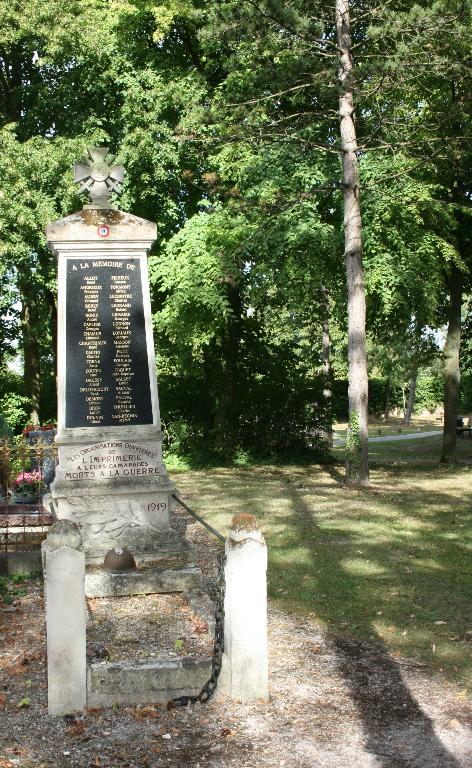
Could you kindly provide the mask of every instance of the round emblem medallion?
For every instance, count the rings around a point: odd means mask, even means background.
[[[99,226],[97,231],[99,236],[102,237],[106,237],[108,236],[110,231],[108,226],[104,225],[100,225],[102,226]]]
[[[104,182],[108,178],[109,174],[109,168],[107,164],[104,160],[98,160],[90,170],[90,177],[96,182]]]

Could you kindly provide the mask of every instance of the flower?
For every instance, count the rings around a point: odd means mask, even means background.
[[[25,437],[32,431],[48,431],[56,429],[56,425],[53,423],[48,423],[43,425],[29,424],[25,426],[23,430],[23,434]]]
[[[17,476],[14,482],[14,490],[17,492],[25,495],[38,494],[42,486],[42,478],[41,473],[37,470],[27,472],[23,471]]]

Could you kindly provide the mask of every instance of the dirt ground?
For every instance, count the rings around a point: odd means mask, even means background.
[[[416,660],[389,656],[380,646],[343,637],[331,637],[314,622],[269,607],[270,676],[270,701],[247,705],[216,698],[209,703],[177,710],[159,706],[89,711],[77,718],[54,718],[48,717],[45,643],[44,604],[40,582],[30,582],[25,596],[12,605],[0,605],[0,767],[99,766],[113,768],[146,766],[194,768],[276,768],[461,768],[472,767],[472,706],[464,690],[450,684]],[[190,525],[208,585],[211,581],[215,551],[199,528]],[[148,629],[143,642],[149,642]]]

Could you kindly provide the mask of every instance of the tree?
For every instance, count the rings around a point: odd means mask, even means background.
[[[100,103],[98,82],[88,102],[87,85],[91,85],[83,60],[88,59],[88,75],[93,77],[91,62],[97,63],[97,52],[87,26],[93,19],[93,4],[70,3],[66,9],[54,0],[46,5],[35,0],[29,0],[26,6],[1,2],[0,89],[0,140],[1,144],[0,177],[2,196],[0,207],[0,222],[2,229],[2,259],[16,285],[15,298],[22,303],[18,319],[24,363],[24,391],[30,403],[29,416],[33,424],[39,421],[41,381],[41,359],[51,357],[51,334],[55,321],[54,259],[45,247],[44,230],[47,222],[59,215],[73,198],[70,166],[74,156],[92,137],[103,136],[102,132],[90,130],[85,109]],[[77,134],[87,134],[85,141],[74,141]]]
[[[168,38],[178,39],[180,26],[202,26],[195,47],[199,51],[198,70],[207,83],[181,122],[183,137],[191,145],[199,148],[202,168],[215,163],[215,159],[240,153],[243,158],[248,146],[262,155],[275,145],[303,147],[304,151],[323,151],[329,159],[340,151],[343,156],[344,182],[336,185],[335,159],[323,185],[313,186],[302,193],[315,196],[329,194],[331,208],[337,210],[337,190],[341,185],[344,194],[347,232],[355,246],[356,258],[347,261],[357,269],[347,276],[352,289],[354,276],[358,284],[351,294],[359,299],[357,331],[351,333],[351,352],[357,347],[360,356],[362,402],[366,397],[365,356],[363,337],[362,245],[359,237],[361,224],[359,203],[358,154],[363,165],[370,150],[392,153],[385,160],[394,165],[399,146],[404,149],[406,166],[398,171],[418,183],[421,179],[414,162],[415,154],[425,141],[429,152],[430,138],[421,99],[426,94],[414,83],[418,68],[411,67],[412,77],[402,72],[402,57],[406,54],[413,63],[419,50],[426,58],[431,25],[437,34],[439,17],[451,30],[455,13],[437,4],[433,11],[417,6],[412,11],[404,1],[391,4],[392,14],[367,2],[352,2],[356,17],[352,26],[359,64],[356,78],[352,69],[349,3],[338,3],[336,21],[320,6],[315,13],[302,2],[287,5],[276,2],[250,3],[242,12],[237,3],[229,1],[202,10],[196,5],[169,2],[166,32]],[[425,327],[423,293],[413,284],[401,294],[402,312],[401,334],[414,318],[419,327]],[[343,146],[337,143],[333,128],[332,88],[336,78],[334,67],[339,51],[343,64],[338,75],[341,92],[341,138]],[[447,244],[434,242],[435,221],[427,221],[427,212],[420,211],[421,225],[434,245],[434,258],[441,251],[446,254]],[[229,193],[237,173],[234,161],[226,189],[219,183],[217,193],[224,206],[228,205]],[[367,439],[366,418],[354,415],[354,429],[362,431],[364,442],[363,461],[365,477]],[[358,125],[363,138],[358,148],[353,116],[354,94],[361,107]],[[439,304],[437,285],[438,269],[434,269],[430,283],[435,307]],[[285,196],[271,201],[271,211],[293,204]],[[407,276],[418,270],[421,261],[412,247],[412,266],[406,268]],[[395,105],[395,121],[388,120],[391,103]],[[406,80],[408,89],[405,107],[402,101]],[[408,222],[404,221],[402,234],[408,236]],[[414,132],[410,143],[412,115]],[[393,279],[389,289],[397,290]],[[357,379],[351,371],[353,385]],[[211,70],[205,63],[212,60]]]
[[[470,69],[463,64],[471,57],[471,4],[460,0],[437,0],[433,3],[394,4],[385,10],[377,35],[379,48],[384,54],[387,48],[390,71],[385,71],[385,81],[390,80],[390,103],[395,103],[395,120],[378,119],[378,135],[382,135],[386,147],[402,144],[411,158],[412,174],[435,185],[435,197],[442,205],[451,224],[446,228],[450,249],[449,257],[441,264],[449,300],[449,322],[445,354],[445,418],[441,461],[455,463],[456,424],[460,368],[460,311],[463,287],[470,282],[471,244],[470,230],[471,212],[470,176],[472,165],[472,156],[467,135],[471,116],[469,93],[471,88]],[[376,95],[373,109],[380,115],[384,115],[385,92]]]
[[[0,160],[2,258],[16,287],[10,305],[10,315],[14,316],[14,302],[20,300],[21,309],[16,322],[24,358],[24,390],[30,400],[30,419],[36,423],[40,417],[40,394],[54,380],[55,328],[55,259],[46,247],[44,231],[47,222],[69,213],[80,206],[72,184],[72,164],[87,146],[104,143],[121,144],[128,171],[125,199],[139,214],[154,217],[157,205],[161,209],[160,222],[163,232],[182,220],[178,202],[181,185],[169,185],[169,170],[178,152],[175,141],[161,139],[170,133],[162,114],[170,109],[169,100],[156,106],[144,126],[154,125],[145,141],[142,118],[150,95],[162,91],[163,78],[148,68],[159,49],[153,38],[153,9],[118,1],[105,8],[101,2],[71,2],[65,9],[55,0],[45,5],[37,0],[28,0],[26,7],[1,2],[0,91],[0,121],[2,156]]]
[[[329,277],[333,230],[324,220],[311,196],[295,198],[283,211],[272,203],[282,196],[291,196],[307,180],[305,175],[318,176],[321,170],[312,166],[311,160],[293,148],[273,147],[263,155],[246,145],[243,162],[240,155],[226,152],[214,160],[214,169],[199,213],[189,218],[184,227],[170,239],[165,250],[152,265],[152,282],[164,297],[163,307],[156,317],[161,351],[166,346],[184,377],[199,359],[204,370],[210,371],[205,400],[214,446],[231,454],[238,445],[253,451],[270,452],[313,441],[312,429],[320,427],[322,413],[321,338],[316,346],[316,327],[324,310],[322,303],[314,304],[312,296],[321,295],[321,280]],[[225,366],[232,367],[230,377],[225,376]],[[307,404],[317,400],[316,412]],[[228,354],[228,343],[233,345],[234,353]],[[230,295],[237,291],[237,303]]]
[[[463,277],[460,269],[453,262],[450,273],[450,291],[449,312],[446,341],[444,349],[444,373],[445,383],[444,406],[444,423],[441,462],[448,464],[456,462],[456,433],[458,409],[460,377],[460,352],[461,330],[462,290]]]
[[[70,168],[73,159],[83,146],[78,142],[35,138],[19,143],[11,128],[4,128],[0,133],[0,177],[3,194],[0,210],[0,225],[3,234],[0,250],[2,262],[15,288],[10,294],[10,303],[7,312],[7,324],[17,313],[21,336],[20,350],[24,361],[24,393],[29,402],[29,418],[33,424],[39,421],[41,387],[41,360],[51,359],[53,355],[51,330],[55,300],[55,278],[54,259],[46,248],[45,229],[48,222],[58,217],[62,205],[68,206],[74,198]],[[18,300],[22,303],[20,313],[15,312],[15,304]]]
[[[454,0],[412,4],[398,0],[379,6],[365,0],[339,0],[329,9],[320,2],[264,0],[209,2],[166,0],[158,5],[144,0],[72,3],[62,12],[63,25],[51,23],[60,6],[29,0],[25,13],[3,3],[3,46],[0,50],[0,112],[4,153],[0,163],[5,202],[0,207],[4,271],[0,278],[15,282],[0,335],[7,350],[13,325],[22,323],[27,385],[36,419],[38,396],[52,367],[51,350],[54,334],[54,261],[44,245],[43,224],[78,206],[71,184],[70,165],[86,144],[108,142],[128,168],[122,206],[158,223],[159,238],[150,261],[163,402],[167,400],[182,435],[190,424],[196,440],[213,442],[225,456],[264,439],[277,451],[297,436],[307,443],[330,431],[330,369],[345,372],[344,352],[349,359],[351,428],[347,481],[367,483],[365,311],[371,348],[408,347],[413,326],[421,340],[428,329],[442,324],[455,267],[468,292],[471,157],[464,138],[469,117],[469,75],[462,63],[470,55],[469,7]],[[14,311],[21,290],[22,317]]]
[[[340,89],[339,104],[343,181],[345,251],[348,297],[349,424],[346,445],[346,479],[349,484],[367,485],[369,479],[368,462],[368,386],[365,326],[366,310],[364,277],[362,257],[362,231],[360,201],[360,183],[357,153],[358,149],[355,122],[353,67],[349,0],[336,0],[336,19],[337,41],[340,63],[339,77]]]

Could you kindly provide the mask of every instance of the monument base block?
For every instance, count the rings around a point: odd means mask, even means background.
[[[87,672],[87,707],[109,707],[115,705],[137,706],[143,704],[167,703],[170,699],[182,696],[197,695],[211,674],[211,659],[198,660],[190,659],[184,659],[176,661],[159,661],[110,663],[100,662],[89,665]]]
[[[99,570],[86,569],[85,580],[85,592],[87,597],[94,598],[153,594],[160,593],[189,592],[202,589],[202,576],[200,568],[193,565],[185,568],[174,569],[145,568],[136,571],[123,573],[109,573]]]
[[[69,520],[79,525],[87,562],[101,564],[107,552],[117,547],[127,547],[138,562],[157,562],[177,557],[180,567],[189,563],[192,558],[191,546],[170,526],[171,496],[175,491],[162,460],[162,432],[154,426],[131,426],[126,429],[104,428],[94,430],[92,442],[89,429],[64,429],[56,436],[59,458],[55,481],[51,484],[52,512],[56,518]]]

